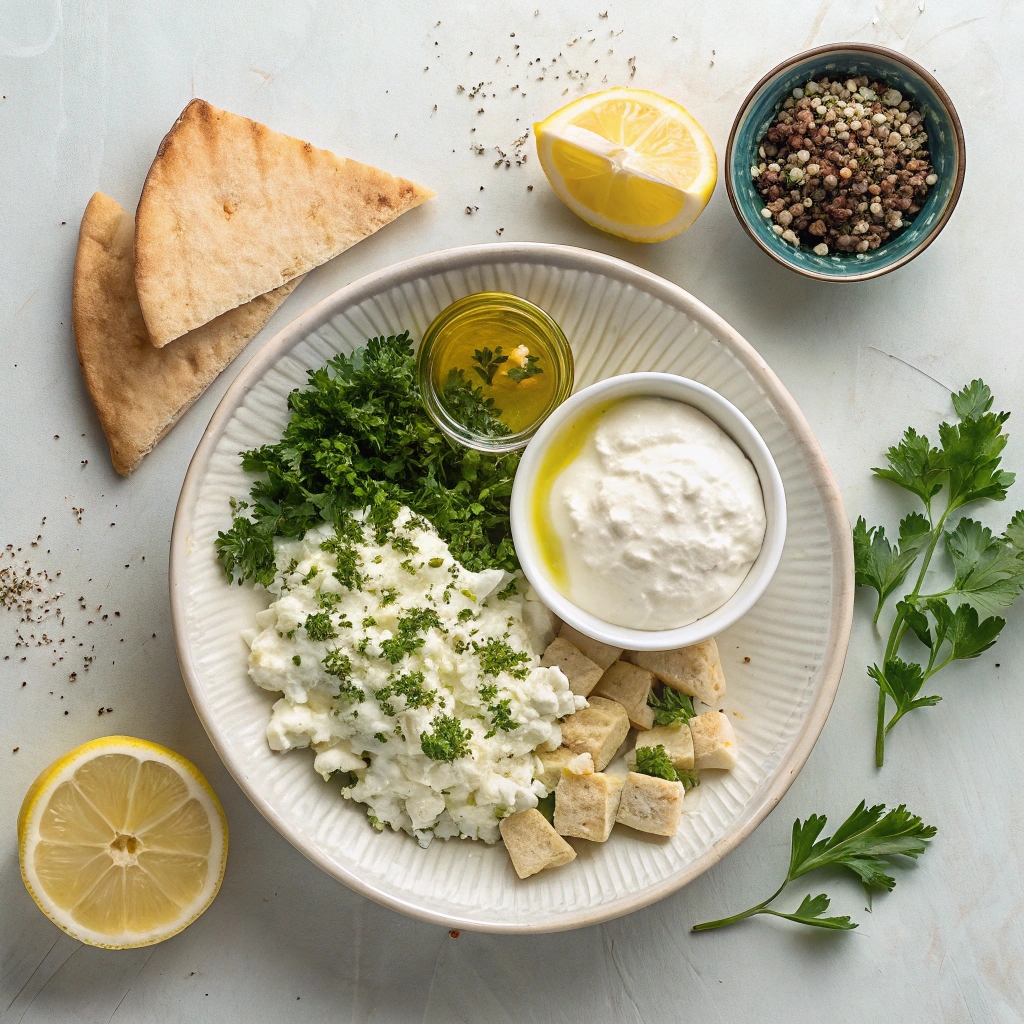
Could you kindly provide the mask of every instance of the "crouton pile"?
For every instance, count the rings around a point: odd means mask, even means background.
[[[577,854],[565,837],[605,843],[616,823],[653,835],[675,836],[684,809],[685,783],[636,770],[650,759],[636,755],[643,748],[656,748],[659,762],[690,778],[701,769],[731,769],[737,764],[737,739],[728,716],[716,709],[667,725],[655,725],[655,711],[648,699],[664,687],[680,692],[713,709],[726,694],[726,684],[715,638],[687,648],[660,652],[628,652],[593,639],[565,624],[543,654],[542,665],[561,669],[573,693],[587,698],[589,706],[562,720],[562,745],[552,751],[537,751],[541,769],[537,777],[555,799],[551,821],[537,808],[504,817],[499,829],[520,879],[572,861]],[[631,730],[635,730],[635,741],[628,751]]]

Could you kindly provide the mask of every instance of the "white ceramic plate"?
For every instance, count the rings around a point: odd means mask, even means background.
[[[616,917],[650,904],[688,883],[740,843],[781,799],[812,749],[831,707],[847,649],[853,609],[853,557],[848,521],[835,483],[808,425],[790,395],[756,352],[723,320],[679,287],[621,261],[593,252],[555,245],[511,243],[459,248],[410,260],[346,286],[292,323],[251,360],[225,394],[194,456],[181,492],[171,541],[170,576],[172,615],[180,664],[193,702],[219,754],[243,790],[273,825],[308,858],[339,880],[388,907],[451,927],[504,932],[537,932],[570,929]],[[239,636],[268,598],[251,587],[229,585],[214,555],[214,539],[230,523],[229,496],[246,497],[251,480],[240,468],[239,451],[277,440],[287,420],[286,396],[306,383],[306,371],[376,335],[409,329],[417,340],[438,312],[458,297],[482,290],[506,290],[523,296],[551,312],[573,345],[577,388],[611,375],[640,370],[668,371],[698,380],[724,395],[752,421],[772,452],[784,482],[790,520],[786,549],[771,585],[750,613],[718,638],[729,689],[725,705],[742,740],[740,762],[734,772],[702,774],[700,806],[685,817],[677,837],[663,841],[618,827],[605,845],[575,841],[578,859],[564,867],[519,881],[503,848],[467,841],[434,842],[425,852],[405,834],[378,833],[367,825],[365,813],[314,774],[309,750],[276,755],[266,746],[265,729],[274,695],[255,687],[246,672],[247,649]]]

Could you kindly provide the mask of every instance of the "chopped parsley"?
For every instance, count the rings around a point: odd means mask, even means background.
[[[473,619],[475,614],[472,609],[467,608],[459,611],[457,618],[458,623],[464,623]]]
[[[437,694],[424,686],[425,676],[421,671],[390,677],[387,684],[374,693],[385,715],[393,716],[397,713],[390,699],[395,696],[403,696],[406,702],[405,706],[406,710],[422,707],[432,707]]]
[[[469,754],[468,742],[472,737],[472,733],[464,728],[457,717],[442,714],[432,720],[433,731],[429,733],[425,732],[421,735],[421,749],[426,756],[434,760],[450,763]]]
[[[362,619],[361,624],[362,628],[366,629],[377,625],[376,619],[372,616],[367,616]]]
[[[360,590],[365,577],[358,570],[361,563],[358,552],[351,545],[338,550],[336,555],[337,563],[333,575],[343,586],[350,590]]]
[[[652,747],[638,747],[635,752],[636,762],[634,770],[638,773],[671,781],[680,781],[675,768],[663,744]]]
[[[274,579],[274,537],[302,538],[308,530],[327,519],[341,535],[356,513],[370,507],[370,524],[378,533],[388,527],[403,504],[431,522],[451,549],[452,557],[472,571],[498,567],[512,571],[518,567],[510,535],[509,500],[519,453],[492,456],[449,443],[424,410],[416,379],[415,354],[407,331],[397,336],[373,338],[351,354],[340,354],[309,375],[309,387],[292,392],[287,400],[291,416],[279,442],[243,453],[242,468],[258,476],[252,484],[248,509],[235,502],[231,527],[217,536],[216,551],[229,579],[270,585]],[[495,432],[508,431],[469,382],[456,382],[451,398]]]
[[[419,549],[410,538],[402,534],[396,534],[391,540],[391,546],[400,553],[410,556],[417,554]]]
[[[470,381],[461,368],[452,368],[446,376],[440,394],[441,402],[453,419],[467,427],[474,433],[487,437],[501,437],[511,433],[510,428],[501,421],[502,410],[495,406],[493,399],[484,396],[482,390]]]
[[[398,590],[394,587],[385,587],[379,593],[379,597],[380,607],[383,608],[396,602],[398,597]]]
[[[513,577],[504,588],[499,591],[496,596],[500,600],[506,600],[518,593],[517,579]]]
[[[339,686],[339,692],[336,698],[359,704],[365,700],[365,694],[362,689],[352,684],[343,684]],[[353,716],[358,717],[358,711],[353,711]]]
[[[517,723],[512,719],[509,698],[505,698],[487,707],[491,715],[491,728],[485,735],[485,739],[493,736],[499,731],[509,732],[519,727]]]
[[[416,575],[417,570],[412,561],[411,558],[407,558],[400,563],[400,568],[411,575]]]
[[[480,662],[484,675],[498,676],[503,671],[519,680],[525,680],[529,670],[527,666],[531,660],[531,655],[525,652],[516,651],[504,640],[489,638],[483,645],[473,640],[472,647]]]
[[[435,698],[435,693],[424,686],[425,678],[423,672],[415,672],[397,676],[391,684],[396,695],[405,696],[407,708],[416,708],[424,706],[428,707],[433,705]]]
[[[347,680],[351,677],[352,665],[350,658],[339,648],[332,648],[327,651],[322,661],[323,669],[329,674],[337,677],[343,681]]]
[[[665,685],[662,689],[660,697],[652,689],[649,693],[647,703],[655,712],[655,724],[663,726],[669,726],[686,723],[696,715],[690,696]]]
[[[302,584],[308,584],[319,574],[319,566],[313,564],[307,574],[301,580]]]
[[[479,695],[483,701],[487,702],[496,699],[498,692],[498,688],[496,684],[485,684],[478,688]]]
[[[411,609],[400,617],[395,634],[391,637],[382,641],[380,645],[383,657],[393,664],[397,664],[402,658],[423,646],[426,638],[422,635],[430,628],[442,628],[441,623],[436,611],[430,608]]]
[[[304,625],[310,640],[320,642],[332,639],[338,635],[333,626],[328,612],[310,613],[306,619]]]
[[[294,665],[298,667],[301,666],[301,656],[297,654],[292,656],[292,661]]]

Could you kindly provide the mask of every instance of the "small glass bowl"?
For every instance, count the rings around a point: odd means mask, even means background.
[[[489,291],[468,295],[453,302],[434,319],[424,335],[417,357],[417,376],[425,408],[440,430],[452,441],[475,450],[493,453],[504,453],[524,449],[543,421],[572,393],[574,378],[574,362],[571,348],[559,325],[542,309],[521,297],[505,292]],[[442,399],[442,382],[451,366],[451,347],[457,335],[478,325],[493,328],[497,323],[508,338],[508,351],[521,344],[547,355],[547,371],[555,374],[556,382],[549,400],[526,426],[506,434],[488,434],[457,420]]]

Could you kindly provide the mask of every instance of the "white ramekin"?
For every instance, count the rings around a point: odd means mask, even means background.
[[[542,601],[561,619],[591,638],[630,650],[667,650],[696,644],[724,631],[743,616],[765,591],[780,561],[786,537],[786,503],[782,480],[770,451],[761,436],[739,409],[712,389],[690,379],[668,373],[640,372],[603,379],[570,397],[542,425],[525,450],[515,478],[511,501],[511,528],[516,551],[525,574]],[[761,551],[737,591],[718,609],[686,626],[665,630],[638,630],[609,623],[580,608],[556,589],[540,557],[529,510],[538,470],[562,426],[594,405],[612,399],[638,396],[666,397],[689,404],[707,415],[735,441],[755,468],[761,485],[766,515],[766,531]]]

